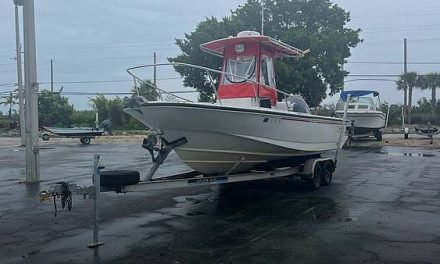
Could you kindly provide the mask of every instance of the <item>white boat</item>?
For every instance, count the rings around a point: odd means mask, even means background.
[[[301,96],[293,96],[276,89],[273,60],[284,57],[302,57],[306,52],[266,36],[262,36],[255,32],[240,32],[237,36],[213,41],[201,45],[201,50],[223,57],[224,62],[222,71],[181,63],[148,65],[131,68],[128,72],[137,78],[131,71],[144,67],[154,67],[166,65],[177,67],[189,66],[196,70],[207,72],[206,79],[212,80],[208,71],[219,74],[219,85],[213,89],[216,95],[216,103],[189,102],[178,96],[178,101],[149,101],[141,98],[139,104],[123,109],[128,113],[156,132],[165,142],[172,142],[185,137],[186,143],[175,148],[176,154],[189,166],[195,170],[205,174],[223,174],[242,172],[269,166],[295,166],[313,156],[320,156],[323,152],[338,149],[343,125],[342,119],[313,115]],[[159,95],[172,94],[162,89],[155,85]],[[278,99],[279,93],[283,96],[282,100]]]
[[[386,121],[386,116],[380,109],[380,102],[379,93],[375,91],[363,90],[357,90],[353,91],[342,91],[340,97],[340,102],[345,103],[349,95],[347,117],[348,124],[347,129],[351,128],[351,124],[353,121],[354,133],[354,137],[364,137],[372,135],[376,137],[378,141],[382,140],[382,134]],[[341,109],[335,112],[336,117],[342,117],[345,112]]]

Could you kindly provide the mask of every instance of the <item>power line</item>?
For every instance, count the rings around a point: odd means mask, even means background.
[[[59,94],[66,95],[96,95],[100,94],[107,95],[133,95],[133,92],[86,92],[74,91],[70,91],[68,92],[62,92]],[[168,93],[173,94],[182,94],[193,93],[197,93],[199,92],[195,90],[193,91],[171,91]]]
[[[361,31],[361,35],[363,33],[369,33],[367,34],[376,33],[393,33],[393,32],[397,33],[413,31],[420,31],[433,30],[435,31],[440,30],[440,27],[435,27],[437,28],[416,28],[410,29],[412,28],[397,30],[381,30],[365,31]]]
[[[80,84],[99,83],[118,83],[129,82],[133,82],[133,79],[126,79],[122,80],[93,80],[73,81],[59,81],[53,82],[55,84]],[[183,79],[180,77],[166,77],[162,78],[157,78],[157,80],[174,80]],[[14,83],[2,83],[4,84],[0,84],[0,86],[15,86],[18,84]],[[39,82],[39,84],[49,84],[52,82],[50,82],[44,81],[46,82]]]
[[[402,26],[390,26],[372,27],[365,27],[360,29],[364,30],[368,30],[383,29],[396,29],[400,28],[407,29],[424,28],[436,28],[440,27],[440,24],[430,24],[428,25],[420,25]]]
[[[345,83],[359,81],[383,81],[392,82],[396,82],[396,80],[394,79],[382,79],[374,78],[376,79],[370,78],[361,78],[357,79],[350,79],[343,82]]]
[[[440,16],[440,13],[427,13],[423,14],[408,14],[390,15],[386,15],[368,16],[354,16],[349,18],[353,18],[360,19],[377,18],[386,18],[403,17],[410,17],[427,16]]]
[[[379,77],[399,77],[403,74],[348,74],[347,77]],[[419,76],[432,76],[432,74],[416,74]]]
[[[75,81],[60,81],[52,82],[55,84],[78,84],[97,83],[118,83],[129,82],[133,82],[133,79],[126,79],[122,80],[93,80]],[[159,78],[156,80],[168,80],[181,79],[181,77],[169,77],[165,78]],[[39,84],[50,84],[50,82],[39,82]]]
[[[18,84],[14,83],[2,83],[4,84],[0,84],[0,86],[15,86]]]
[[[77,92],[73,91],[71,92],[62,92],[59,94],[66,95],[100,95],[98,94],[107,95],[131,95],[134,93],[126,92]]]
[[[93,83],[114,83],[129,82],[133,82],[132,78],[131,80],[96,80],[78,81],[62,81],[52,82],[55,84],[76,84]],[[39,84],[50,84],[50,82],[39,82]]]
[[[347,63],[352,64],[381,64],[388,65],[386,64],[395,65],[400,65],[404,63],[405,62],[391,61],[347,61]],[[436,65],[440,64],[440,62],[407,62],[407,64],[420,65]]]
[[[360,45],[366,46],[373,45],[378,45],[393,44],[397,44],[401,45],[402,44],[402,40],[401,39],[399,40],[394,40],[376,41],[366,41]],[[440,38],[423,38],[421,39],[408,39],[408,42],[413,43],[429,41],[440,41]]]
[[[101,94],[104,95],[133,95],[133,92],[92,92],[72,91],[64,91],[62,92],[54,92],[54,94],[69,95],[97,95]],[[173,94],[183,94],[194,93],[198,93],[198,91],[194,90],[192,91],[171,91],[168,93]],[[6,95],[13,94],[17,94],[17,92],[12,90],[8,91],[6,91],[0,92],[0,94],[8,94]]]
[[[347,77],[398,77],[401,75],[399,74],[348,74]]]

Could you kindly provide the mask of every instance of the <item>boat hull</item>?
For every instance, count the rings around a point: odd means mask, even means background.
[[[188,141],[185,145],[175,148],[176,152],[185,163],[197,171],[207,174],[219,174],[229,172],[241,172],[251,170],[258,164],[279,160],[294,159],[319,154],[325,151],[336,149],[338,145],[339,134],[342,128],[342,121],[334,118],[320,117],[307,114],[300,114],[268,109],[254,109],[198,103],[156,103],[150,102],[136,109],[125,109],[125,111],[149,127],[162,133],[164,138],[169,142],[185,137]]]
[[[103,134],[104,133],[104,129],[86,128],[62,128],[48,127],[44,127],[44,129],[52,133],[60,136],[71,137],[85,137],[89,136],[90,137],[99,136]]]
[[[347,127],[348,130],[352,121],[354,121],[355,134],[377,133],[378,132],[385,127],[386,117],[384,113],[380,111],[374,111],[362,112],[358,111],[354,112],[347,111],[347,120],[349,123]],[[336,111],[336,116],[342,119],[343,115],[343,111]]]

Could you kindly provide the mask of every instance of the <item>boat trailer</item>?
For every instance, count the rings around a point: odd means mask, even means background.
[[[43,141],[48,141],[50,138],[50,134],[53,134],[59,136],[57,137],[74,138],[79,138],[81,143],[85,145],[86,145],[90,144],[92,139],[95,139],[95,137],[104,135],[105,129],[93,128],[57,128],[44,127],[42,128],[46,131],[43,132],[41,137]]]
[[[430,122],[427,122],[429,123],[425,126],[417,127],[414,128],[415,132],[415,134],[426,136],[430,139],[430,144],[433,144],[433,139],[434,135],[440,134],[439,128],[432,126]],[[405,135],[405,139],[408,139],[408,135]]]
[[[333,174],[336,168],[338,158],[338,154],[344,142],[348,104],[344,105],[344,114],[337,147],[334,158],[324,157],[311,157],[300,164],[290,167],[286,167],[274,168],[270,170],[255,170],[245,173],[230,174],[241,163],[245,161],[244,157],[240,158],[224,175],[204,175],[195,171],[188,172],[159,178],[153,178],[156,171],[163,163],[173,149],[178,147],[187,143],[187,139],[184,137],[171,142],[164,139],[160,133],[153,133],[143,140],[142,147],[148,150],[152,158],[153,164],[143,181],[140,181],[140,173],[137,171],[101,171],[105,168],[101,164],[101,154],[95,154],[92,181],[94,185],[90,186],[80,187],[73,183],[60,182],[51,187],[48,191],[43,191],[39,193],[40,201],[50,200],[52,196],[56,212],[56,198],[60,198],[63,210],[66,205],[70,212],[72,205],[72,194],[76,194],[83,195],[84,200],[88,197],[94,201],[93,211],[94,217],[94,222],[92,242],[87,246],[93,248],[103,244],[99,239],[99,229],[100,193],[110,191],[119,193],[136,192],[143,192],[147,191],[181,187],[198,186],[205,186],[276,178],[281,177],[297,177],[307,181],[309,186],[312,190],[316,190],[323,186],[331,184]]]
[[[308,182],[308,185],[313,191],[323,186],[331,184],[332,176],[336,166],[336,159],[321,157],[308,159],[300,166],[279,168],[267,171],[251,171],[246,173],[232,174],[233,169],[246,159],[243,158],[237,161],[226,174],[220,175],[206,176],[195,171],[187,172],[160,178],[153,178],[154,174],[173,149],[186,143],[186,138],[182,138],[172,142],[168,142],[159,136],[155,135],[149,135],[143,142],[142,147],[147,149],[152,157],[153,165],[143,180],[141,182],[139,171],[103,170],[105,167],[101,165],[101,154],[95,154],[92,181],[94,185],[81,187],[73,183],[60,182],[50,187],[48,191],[42,191],[39,195],[40,201],[47,201],[53,198],[56,216],[56,199],[59,198],[63,209],[67,206],[70,212],[72,205],[72,195],[82,195],[84,199],[88,198],[94,201],[93,211],[94,219],[94,223],[92,241],[88,246],[93,248],[103,244],[99,239],[99,230],[100,192],[106,192],[126,193],[129,192],[143,192],[153,190],[193,186],[203,186],[250,181],[283,177],[298,177]]]

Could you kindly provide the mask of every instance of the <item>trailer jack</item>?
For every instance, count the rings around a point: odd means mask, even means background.
[[[149,171],[145,177],[143,182],[150,181],[158,169],[161,164],[165,161],[169,153],[175,148],[185,144],[189,141],[184,137],[171,142],[169,142],[162,137],[158,135],[150,135],[146,138],[144,138],[143,142],[142,147],[148,150],[152,158],[153,164]],[[155,156],[155,152],[158,154]]]

